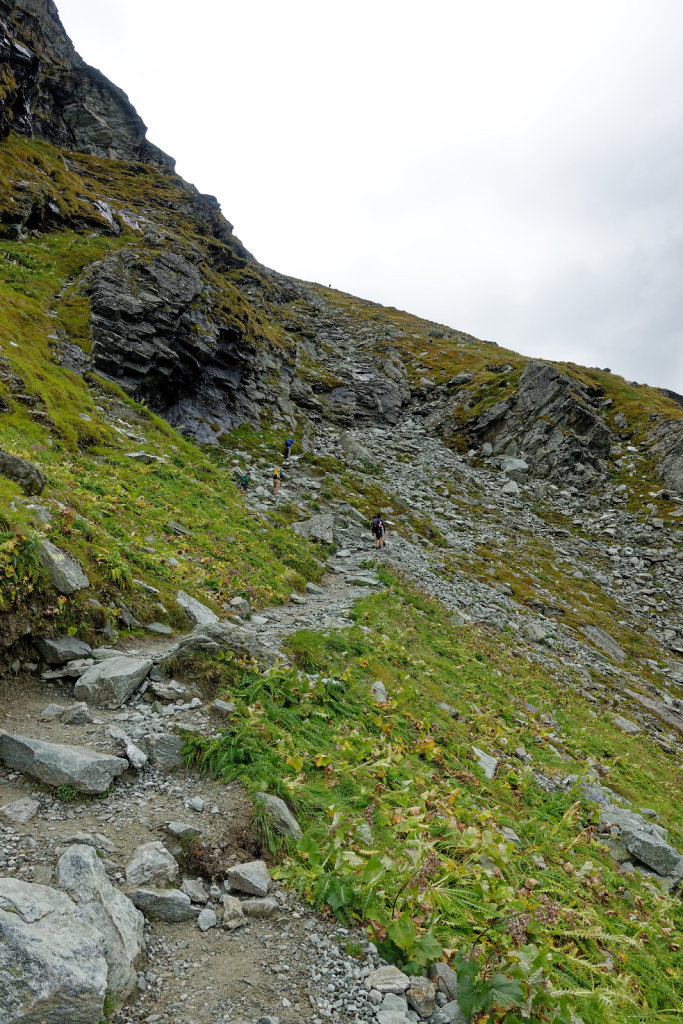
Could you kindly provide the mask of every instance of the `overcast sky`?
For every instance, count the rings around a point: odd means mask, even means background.
[[[627,378],[683,391],[683,1],[673,0],[575,0],[570,4],[541,0],[347,0],[342,4],[313,0],[56,0],[65,26],[81,55],[125,90],[149,127],[149,138],[177,159],[178,173],[217,197],[240,239],[265,265],[427,317],[527,354],[610,367]]]

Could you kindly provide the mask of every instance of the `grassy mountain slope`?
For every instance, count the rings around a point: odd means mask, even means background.
[[[614,729],[608,676],[589,702],[521,647],[516,634],[477,623],[464,625],[395,570],[382,569],[385,590],[356,604],[353,628],[325,633],[307,628],[287,641],[294,668],[266,674],[223,657],[179,662],[175,668],[236,702],[237,711],[219,740],[188,736],[188,759],[202,771],[280,794],[293,805],[305,830],[301,842],[288,845],[268,836],[281,859],[280,875],[321,907],[365,923],[388,958],[415,968],[466,949],[480,955],[483,999],[496,965],[511,979],[479,1021],[519,1022],[532,992],[531,1019],[573,1019],[561,993],[586,1023],[681,1021],[680,902],[645,876],[622,876],[594,827],[594,809],[567,776],[593,774],[636,807],[651,808],[681,848],[680,755],[647,735],[627,736]],[[304,456],[320,487],[299,504],[255,513],[238,492],[232,470],[250,463],[266,476],[279,457],[283,428],[316,437],[304,411],[261,401],[262,418],[231,431],[217,424],[215,445],[201,447],[89,367],[82,376],[63,363],[64,353],[92,349],[90,275],[113,252],[132,252],[143,264],[170,250],[192,255],[213,292],[223,323],[238,331],[244,347],[265,358],[264,382],[296,370],[309,402],[322,404],[346,385],[332,348],[310,346],[321,320],[366,343],[365,355],[380,363],[393,348],[404,373],[401,385],[415,404],[463,370],[474,376],[462,386],[447,434],[452,447],[466,452],[470,422],[514,392],[527,360],[497,346],[320,286],[288,282],[260,267],[192,188],[163,167],[109,160],[12,135],[0,143],[0,448],[40,466],[48,481],[42,496],[28,499],[14,482],[0,475],[0,661],[5,667],[36,633],[68,631],[101,643],[119,629],[122,602],[142,623],[154,620],[185,628],[174,598],[180,587],[220,613],[234,596],[247,596],[255,608],[281,602],[325,571],[320,552],[291,532],[291,520],[348,498],[366,515],[378,506],[396,505],[397,531],[441,546],[440,526],[399,502],[379,473],[339,448],[338,456]],[[461,502],[466,533],[475,535],[483,520],[496,536],[451,553],[451,570],[478,582],[511,587],[518,602],[555,601],[569,630],[596,622],[620,640],[644,690],[658,683],[670,656],[614,598],[592,580],[571,580],[544,538],[507,532],[504,516],[459,484],[448,499]],[[683,408],[653,388],[631,386],[613,374],[562,364],[571,379],[611,401],[606,420],[624,414],[638,466],[616,454],[607,467],[610,485],[629,488],[620,509],[644,518],[661,484],[648,445],[653,419],[681,420]],[[47,537],[81,564],[92,585],[75,597],[57,597],[35,556],[39,537]],[[590,547],[593,531],[538,499],[535,514]],[[506,753],[495,779],[484,778],[471,747]],[[674,544],[679,505],[665,492],[655,506]],[[382,707],[368,699],[369,686],[381,679],[392,699]],[[539,786],[535,772],[559,784],[551,793]],[[141,450],[157,458],[147,465],[129,457]],[[522,746],[533,761],[513,755]]]

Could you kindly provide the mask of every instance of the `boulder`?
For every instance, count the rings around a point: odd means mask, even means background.
[[[94,1024],[102,1019],[108,975],[104,937],[67,895],[52,888],[6,877],[0,879],[0,988],[3,994],[0,1009],[0,1024],[10,1024],[14,1021],[38,1022],[45,1021],[51,1024]]]
[[[137,847],[125,869],[126,880],[129,885],[138,887],[159,884],[174,884],[178,875],[178,864],[172,856],[160,841],[151,841]]]
[[[374,681],[370,688],[370,692],[373,700],[379,704],[387,704],[389,699],[385,685],[380,681]]]
[[[78,904],[84,918],[103,935],[105,948],[104,954],[108,965],[107,989],[117,1002],[123,1002],[134,990],[137,979],[137,969],[142,959],[145,947],[143,935],[144,920],[142,915],[127,897],[112,885],[95,850],[90,845],[71,845],[57,863],[57,881],[61,888],[66,890]]]
[[[197,600],[181,590],[178,590],[177,597],[177,602],[190,618],[194,625],[202,625],[218,621],[218,616],[207,607]]]
[[[78,564],[49,541],[43,539],[38,542],[37,554],[40,562],[47,571],[51,581],[56,590],[65,595],[70,595],[89,586],[89,580]]]
[[[520,484],[524,483],[529,467],[525,460],[508,456],[504,456],[501,461],[501,469],[510,479]]]
[[[618,714],[612,714],[612,720],[617,727],[622,731],[630,735],[637,735],[642,732],[641,728],[634,722]]]
[[[182,879],[181,888],[182,892],[188,896],[192,902],[203,905],[208,903],[209,895],[204,883],[201,879],[186,878]]]
[[[418,975],[411,978],[411,983],[409,988],[406,993],[409,1004],[417,1013],[422,1018],[428,1017],[435,1011],[436,1005],[436,986],[435,982]]]
[[[177,889],[165,889],[139,888],[131,891],[128,895],[133,904],[148,918],[169,922],[176,922],[196,919],[200,912],[198,908],[193,906],[189,895]]]
[[[0,474],[1,474],[17,482],[26,495],[37,495],[41,493],[46,483],[46,477],[40,469],[28,461],[0,448]]]
[[[261,859],[236,865],[228,869],[226,879],[230,887],[244,893],[261,897],[267,896],[270,883],[270,876],[266,865]]]
[[[242,657],[252,658],[265,667],[273,667],[278,659],[278,653],[259,640],[250,630],[230,622],[221,621],[197,626],[188,634],[180,639],[168,654],[170,658],[187,656],[198,651],[218,652],[227,649]]]
[[[255,801],[262,806],[268,816],[275,831],[283,835],[298,839],[302,837],[302,830],[296,819],[282,799],[276,796],[259,791],[256,796]]]
[[[182,767],[183,763],[182,751],[183,741],[181,737],[171,732],[154,733],[150,732],[140,739],[140,745],[148,756],[151,764],[155,767],[168,771]]]
[[[215,913],[210,907],[205,907],[200,912],[197,919],[197,925],[202,932],[204,932],[217,925],[217,918]]]
[[[673,847],[662,838],[642,830],[622,826],[621,833],[621,841],[632,856],[650,867],[660,875],[664,876],[671,875],[683,877],[683,856]]]
[[[39,637],[34,639],[34,646],[44,661],[49,665],[55,667],[65,665],[69,662],[80,659],[87,658],[92,649],[88,644],[74,637],[67,636],[57,639]]]
[[[89,668],[78,680],[73,691],[76,698],[96,706],[113,709],[121,706],[139,687],[148,674],[153,664],[151,659],[123,655],[107,659]]]
[[[275,916],[279,909],[278,901],[274,898],[270,897],[260,898],[254,898],[241,901],[241,908],[243,913],[246,917],[253,918],[266,919]]]
[[[292,528],[296,534],[303,538],[319,542],[332,544],[334,541],[334,516],[328,512],[323,514],[315,515],[305,522],[297,522],[292,524]]]
[[[52,786],[68,785],[85,794],[97,794],[107,791],[115,778],[128,768],[128,762],[116,756],[97,752],[89,748],[51,743],[27,737],[1,733],[0,738],[0,758],[7,766],[33,776]]]
[[[237,595],[230,600],[230,606],[233,611],[243,618],[248,618],[251,613],[251,608],[248,600],[241,596]]]

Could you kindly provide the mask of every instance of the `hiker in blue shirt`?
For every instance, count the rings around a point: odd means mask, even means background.
[[[293,445],[293,439],[289,438],[290,439],[286,439],[284,449],[284,457],[285,459],[289,458],[290,453]]]

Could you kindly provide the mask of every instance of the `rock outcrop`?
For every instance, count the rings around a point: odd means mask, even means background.
[[[174,161],[146,139],[146,127],[123,91],[112,83],[99,71],[86,64],[76,52],[61,24],[56,6],[51,0],[0,0],[0,66],[5,66],[0,78],[0,137],[6,136],[10,130],[47,140],[65,148],[123,160],[147,162],[162,167],[173,168]]]
[[[531,360],[520,376],[517,390],[512,396],[491,406],[469,426],[470,436],[477,444],[490,443],[494,454],[522,455],[534,475],[559,484],[584,487],[606,473],[605,461],[610,453],[610,432],[594,402],[600,397],[561,371],[545,363]]]

